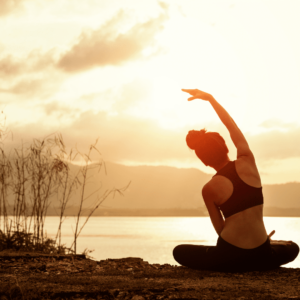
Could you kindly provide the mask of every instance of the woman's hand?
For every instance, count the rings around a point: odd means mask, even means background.
[[[225,125],[229,132],[232,140],[237,149],[237,158],[242,156],[247,157],[251,160],[251,163],[254,163],[254,158],[253,154],[250,149],[245,137],[234,121],[228,113],[218,102],[212,95],[197,89],[182,89],[183,92],[189,93],[192,97],[188,98],[188,102],[195,99],[199,99],[207,101],[210,103],[224,125]]]
[[[270,240],[270,244],[273,245],[291,245],[292,243],[292,241],[275,240],[271,240],[271,236],[272,236],[275,234],[275,230],[273,230],[268,236]]]
[[[270,238],[275,234],[275,230],[274,230],[267,236]]]
[[[291,245],[292,243],[292,241],[275,240],[270,240],[270,244],[273,245]]]
[[[212,95],[197,89],[182,89],[183,92],[185,92],[189,93],[192,97],[188,98],[188,102],[189,101],[196,99],[199,99],[207,101],[209,101],[213,99],[213,97]]]

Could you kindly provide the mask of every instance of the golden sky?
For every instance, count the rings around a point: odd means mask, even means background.
[[[7,118],[7,124],[14,136],[13,143],[44,137],[53,132],[61,131],[68,146],[86,147],[99,137],[99,148],[105,160],[134,165],[143,164],[198,168],[205,172],[213,173],[212,169],[206,168],[186,146],[185,137],[188,130],[206,128],[210,131],[219,131],[224,137],[231,151],[230,156],[234,160],[236,152],[227,132],[208,103],[199,101],[187,102],[187,95],[181,92],[181,88],[198,88],[210,93],[227,109],[246,136],[253,151],[264,183],[281,183],[300,180],[300,1],[256,0],[233,1],[219,0],[165,0],[161,2],[153,0],[92,0],[78,1],[56,0],[0,0],[0,91],[1,107]]]

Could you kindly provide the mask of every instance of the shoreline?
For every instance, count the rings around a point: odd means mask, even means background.
[[[120,216],[129,217],[189,217],[208,217],[209,215],[205,207],[189,208],[162,208],[158,209],[148,208],[102,208],[101,207],[95,211],[92,216],[99,217],[122,217]],[[289,217],[295,218],[300,217],[300,208],[288,208],[268,207],[264,206],[264,217]],[[57,213],[58,209],[49,208],[48,210],[47,217],[53,217],[58,216]],[[77,209],[73,208],[74,209],[67,209],[65,212],[65,216],[72,216],[76,215]],[[89,214],[83,212],[82,217]]]

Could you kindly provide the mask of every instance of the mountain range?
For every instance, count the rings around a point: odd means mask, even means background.
[[[88,183],[86,187],[86,195],[88,195],[101,186],[100,194],[112,188],[121,188],[130,185],[123,194],[125,196],[116,195],[107,199],[95,213],[97,215],[121,215],[140,215],[149,215],[149,211],[160,216],[162,211],[169,215],[171,210],[176,214],[187,211],[189,216],[194,209],[199,214],[205,214],[205,207],[201,193],[202,187],[212,176],[194,168],[187,169],[164,166],[127,166],[110,162],[105,162],[107,173],[106,175],[103,168],[99,171],[95,168],[90,170]],[[283,184],[263,185],[264,201],[264,212],[268,215],[284,215],[300,216],[300,182],[292,182]],[[79,192],[72,197],[69,206],[68,214],[73,214],[74,210],[79,204]],[[91,197],[84,201],[84,207],[87,208],[92,206],[96,198]],[[58,206],[57,200],[52,199],[53,208]],[[78,167],[73,165],[71,170],[75,173]],[[50,206],[49,213],[53,212]]]

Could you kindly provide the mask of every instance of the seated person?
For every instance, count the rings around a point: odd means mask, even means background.
[[[188,147],[194,150],[199,159],[207,166],[213,167],[217,172],[203,188],[202,194],[213,225],[219,237],[216,246],[186,245],[178,245],[173,251],[174,258],[181,265],[195,269],[201,269],[235,271],[262,270],[275,268],[293,261],[299,253],[298,245],[290,241],[273,241],[269,239],[274,231],[268,236],[263,221],[263,196],[260,176],[256,165],[254,156],[243,134],[225,109],[209,94],[197,89],[190,90],[182,89],[192,96],[187,100],[201,99],[210,103],[229,132],[232,140],[237,149],[237,159],[231,162],[228,156],[228,149],[223,138],[216,132],[208,132],[203,129],[199,131],[193,130],[188,133],[186,140]]]

